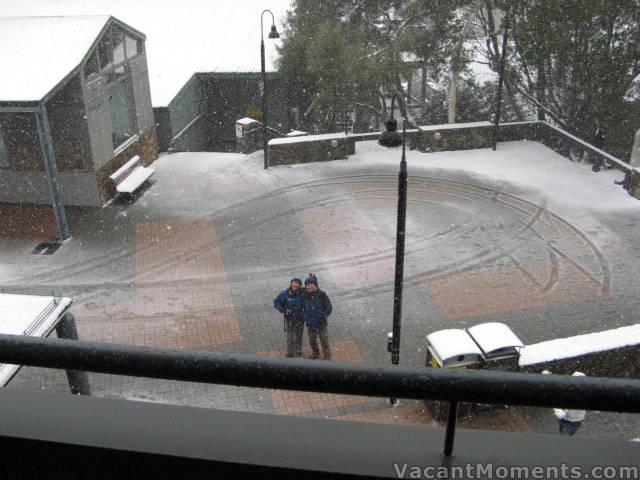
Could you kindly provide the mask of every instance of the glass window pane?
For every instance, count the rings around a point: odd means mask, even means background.
[[[125,59],[124,34],[123,32],[119,30],[114,28],[112,31],[112,39],[113,59],[115,64],[122,63]]]
[[[110,42],[111,34],[111,30],[107,31],[99,43],[98,48],[98,52],[100,63],[101,70],[105,68],[112,64],[113,64],[113,51],[111,48],[111,40]]]
[[[128,85],[128,81],[121,81],[111,85],[108,90],[108,106],[110,111],[110,115],[112,127],[112,133],[113,147],[115,149],[135,134],[134,130],[129,102]]]
[[[4,141],[4,133],[3,135],[1,124],[0,126],[0,168],[9,168],[10,165]]]
[[[98,66],[98,62],[97,53],[95,50],[94,52],[87,61],[84,68],[84,72],[85,78],[88,77],[93,74],[97,73],[99,69]]]
[[[107,82],[109,83],[122,79],[126,74],[126,72],[125,65],[122,65],[115,68],[107,74]]]
[[[125,38],[126,46],[126,54],[127,58],[131,58],[135,56],[139,53],[138,50],[138,44],[137,40],[127,35]]]

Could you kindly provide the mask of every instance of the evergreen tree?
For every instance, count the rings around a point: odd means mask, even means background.
[[[489,61],[497,72],[498,44],[495,34],[496,12],[509,10],[512,20],[513,48],[508,57],[507,85],[535,105],[540,119],[549,119],[589,142],[627,159],[633,135],[621,126],[628,120],[629,95],[640,72],[640,2],[636,0],[591,0],[587,2],[579,0],[521,0],[517,2],[487,0],[484,12]]]

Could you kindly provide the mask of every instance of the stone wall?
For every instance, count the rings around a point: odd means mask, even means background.
[[[580,371],[589,376],[617,378],[640,378],[640,345],[633,345],[626,347],[587,354],[581,356],[530,365],[522,368],[521,371],[528,372],[540,372],[546,369],[554,373],[570,375],[575,371]]]
[[[96,171],[96,178],[102,201],[106,202],[115,195],[115,191],[107,178],[135,155],[139,155],[144,166],[150,166],[158,157],[158,152],[155,128],[150,128],[139,136],[139,138],[120,152]]]
[[[492,125],[488,122],[477,122],[465,124],[454,124],[434,125],[423,127],[419,127],[419,131],[417,145],[417,149],[423,152],[434,152],[488,148],[492,145]]]
[[[301,163],[321,162],[339,159],[348,159],[349,139],[344,133],[335,133],[337,134],[313,135],[299,137],[276,139],[270,141],[268,146],[269,162],[271,166],[296,164]]]

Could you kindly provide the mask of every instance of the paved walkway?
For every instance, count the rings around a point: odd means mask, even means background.
[[[71,209],[73,239],[52,257],[35,259],[28,253],[34,240],[8,244],[0,250],[0,282],[5,285],[61,291],[78,299],[74,309],[82,339],[142,345],[283,356],[282,319],[270,302],[292,277],[314,272],[335,306],[329,326],[335,361],[389,363],[385,337],[391,329],[397,183],[396,165],[365,165],[340,162],[330,165],[260,170],[261,158],[237,156],[237,162],[255,163],[255,172],[207,170],[205,153],[191,168],[175,168],[181,162],[193,161],[192,154],[176,154],[157,161],[156,183],[132,204],[115,202],[102,209]],[[640,304],[635,286],[640,281],[640,265],[637,212],[589,216],[588,227],[581,212],[555,212],[526,190],[413,164],[410,171],[401,362],[405,365],[424,366],[426,334],[442,328],[464,327],[492,320],[505,322],[527,343],[637,323]],[[97,395],[211,407],[382,422],[434,424],[422,402],[406,402],[392,410],[384,399],[189,384],[94,374],[91,380]],[[555,427],[550,411],[534,409],[506,409],[461,420],[466,427],[553,432]],[[66,391],[64,373],[25,367],[11,386]],[[601,425],[621,416],[594,416],[591,427],[585,423],[584,434],[601,435]],[[640,436],[636,420],[613,435]]]

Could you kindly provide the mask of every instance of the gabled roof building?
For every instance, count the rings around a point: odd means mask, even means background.
[[[108,178],[137,154],[146,167],[158,157],[145,49],[145,35],[112,16],[60,16],[56,17],[0,17],[0,63],[4,67],[0,79],[0,202],[32,204],[55,204],[57,216],[64,215],[63,205],[100,206],[115,194]]]

